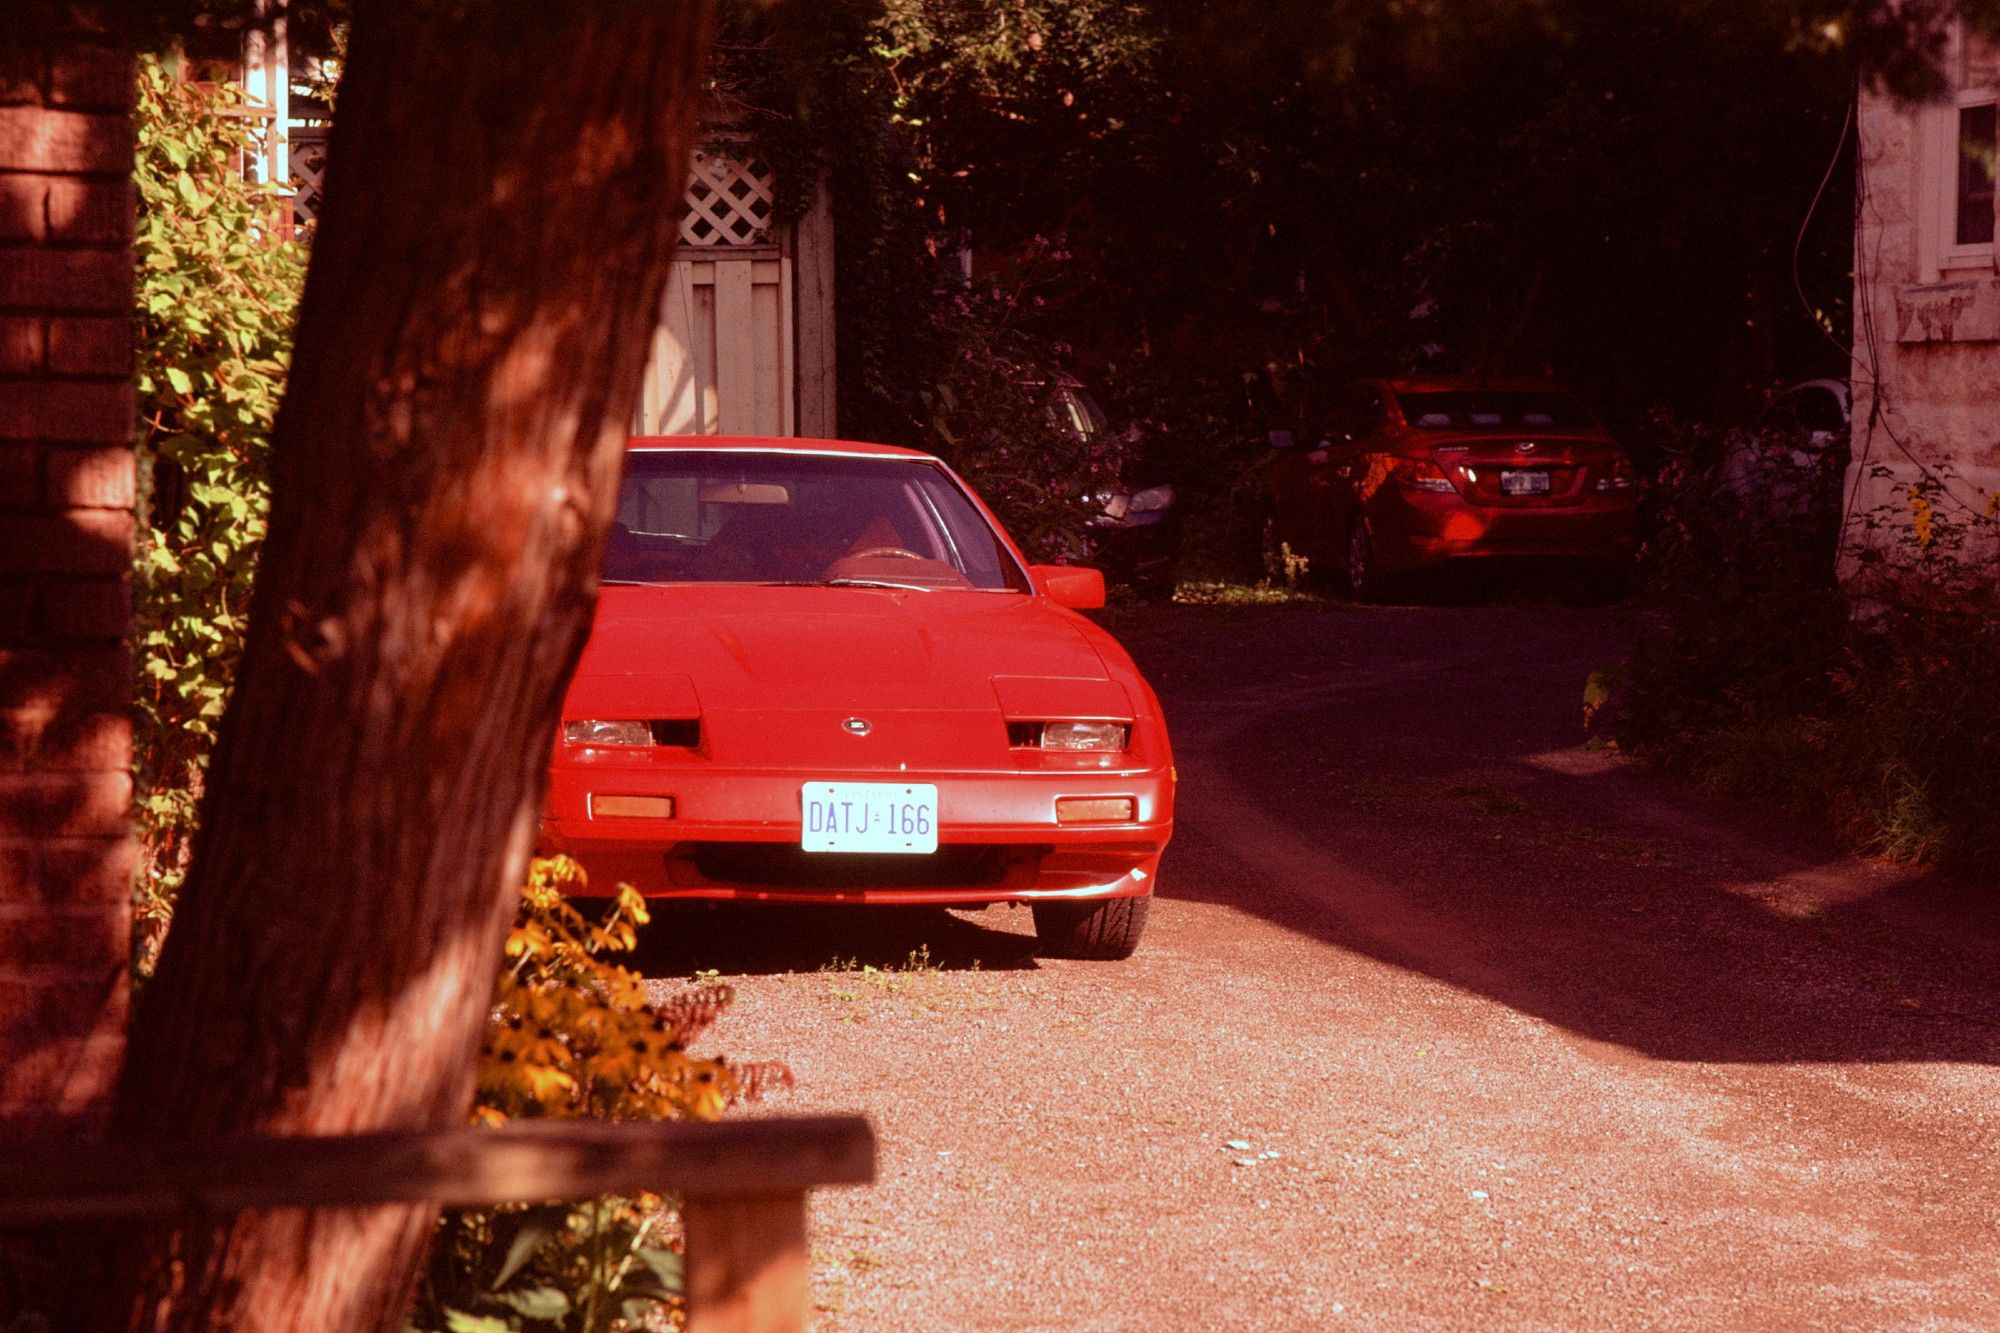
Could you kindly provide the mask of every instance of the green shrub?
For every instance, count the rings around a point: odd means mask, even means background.
[[[1902,532],[1903,540],[1877,544],[1875,559],[1897,562],[1909,603],[1860,614],[1835,577],[1829,513],[1837,519],[1838,487],[1800,512],[1772,514],[1761,490],[1746,496],[1726,481],[1718,441],[1697,439],[1673,454],[1647,493],[1646,599],[1636,649],[1625,661],[1593,678],[1586,692],[1586,717],[1599,736],[1715,794],[1782,808],[1825,820],[1853,851],[1990,879],[2000,878],[2000,624],[1971,601],[1962,553],[1991,538],[1977,512],[1950,517],[1920,491],[1908,499],[1923,523],[1894,526],[1887,515],[1867,516],[1875,531]]]
[[[1069,562],[1082,560],[1090,550],[1088,524],[1103,511],[1100,493],[1119,482],[1125,450],[1124,440],[1110,431],[1084,435],[1070,425],[1056,393],[1065,350],[1033,334],[1026,325],[1034,302],[1035,265],[1026,265],[1007,276],[962,282],[947,276],[930,315],[938,345],[947,350],[936,366],[936,379],[919,394],[925,419],[917,444],[943,457],[975,487],[1032,561]],[[1060,266],[1061,254],[1048,254],[1045,262]]]
[[[715,1120],[731,1105],[792,1082],[788,1069],[776,1063],[743,1064],[689,1054],[688,1048],[732,1002],[731,989],[713,980],[660,1000],[639,975],[614,960],[636,946],[636,930],[649,920],[642,897],[622,885],[602,921],[589,920],[569,900],[589,887],[582,869],[565,857],[534,859],[511,932],[480,1059],[475,1123],[500,1124],[512,1119]],[[606,1333],[610,1330],[673,1326],[681,1291],[681,1241],[668,1200],[652,1195],[445,1212],[440,1219],[410,1325],[412,1333]]]
[[[185,871],[208,757],[240,655],[255,558],[266,527],[269,434],[283,387],[296,304],[303,280],[306,247],[274,233],[283,203],[273,189],[244,179],[240,157],[252,147],[251,126],[235,87],[182,82],[157,59],[141,61],[137,103],[137,377],[142,504],[134,584],[139,684],[135,743],[136,809],[143,856],[135,892],[135,953],[142,972],[148,970]]]

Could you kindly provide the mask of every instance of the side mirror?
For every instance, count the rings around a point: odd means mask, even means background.
[[[1062,607],[1078,610],[1096,609],[1105,606],[1106,590],[1103,574],[1097,569],[1079,566],[1034,565],[1029,570],[1036,591]]]

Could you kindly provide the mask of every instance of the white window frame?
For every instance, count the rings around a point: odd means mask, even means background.
[[[1956,242],[1960,144],[1960,114],[1966,107],[2000,103],[2000,83],[1964,85],[1966,37],[1961,23],[1955,30],[1946,63],[1954,89],[1944,98],[1919,112],[1921,215],[1923,280],[1930,281],[1966,276],[1973,271],[1993,272],[2000,267],[2000,250],[1994,242],[1961,245]],[[1996,237],[2000,237],[2000,223],[1996,223]]]

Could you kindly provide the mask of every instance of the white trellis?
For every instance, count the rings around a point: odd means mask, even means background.
[[[759,158],[746,160],[697,150],[694,154],[686,194],[687,212],[679,227],[682,244],[701,247],[754,245],[765,243],[774,216],[775,196],[775,172]]]
[[[327,125],[322,121],[293,121],[290,127],[289,163],[293,192],[291,201],[296,223],[300,227],[308,227],[316,221],[324,188],[327,140]]]
[[[831,218],[824,189],[804,215],[784,227],[776,225],[776,173],[767,162],[751,154],[732,155],[725,144],[693,155],[677,254],[670,274],[635,430],[644,434],[828,435],[834,432]]]
[[[776,170],[755,155],[734,156],[723,146],[693,153],[677,252],[665,295],[635,431],[647,434],[831,435],[835,429],[832,221],[824,183],[806,213],[783,227],[776,224]],[[251,44],[246,62],[255,104],[269,125],[257,170],[262,178],[292,182],[292,220],[302,231],[316,223],[322,199],[330,118],[325,107],[291,92],[281,27],[274,39]]]

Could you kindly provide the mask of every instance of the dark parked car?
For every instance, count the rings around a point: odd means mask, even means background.
[[[1458,377],[1415,377],[1358,381],[1338,398],[1330,431],[1316,443],[1279,450],[1271,465],[1268,546],[1307,558],[1310,572],[1335,579],[1360,600],[1376,600],[1396,575],[1462,562],[1507,557],[1624,567],[1636,549],[1634,476],[1630,459],[1577,399],[1547,381]]]
[[[1084,561],[1103,570],[1108,581],[1129,587],[1144,598],[1163,600],[1172,597],[1176,584],[1182,517],[1175,490],[1155,464],[1146,459],[1142,440],[1135,429],[1127,428],[1121,442],[1124,459],[1119,483],[1097,494],[1103,511],[1091,521],[1091,548]],[[1102,440],[1114,431],[1107,415],[1081,384],[1065,376],[1053,383],[1047,407],[1060,428],[1086,443]]]

